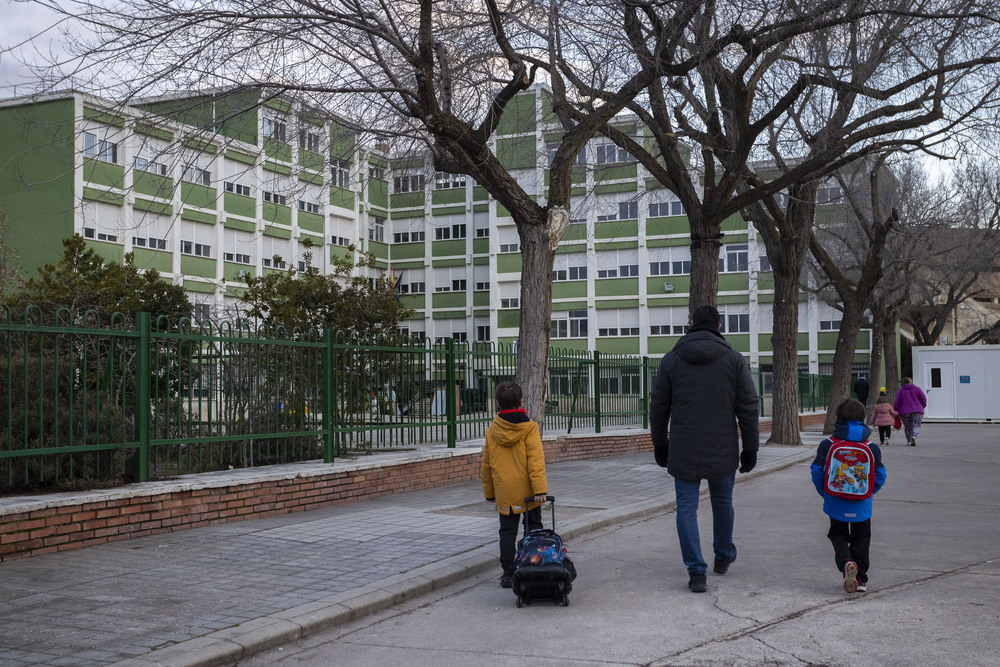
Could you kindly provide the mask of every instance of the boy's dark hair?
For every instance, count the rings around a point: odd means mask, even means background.
[[[705,305],[697,308],[691,313],[691,322],[692,326],[706,326],[714,328],[718,328],[720,321],[720,315],[716,308],[709,305]]]
[[[514,382],[503,382],[497,386],[495,396],[500,410],[511,410],[521,407],[522,397],[522,391],[519,385]]]
[[[863,422],[867,415],[867,410],[864,404],[857,400],[848,398],[839,404],[836,410],[836,415],[838,420],[848,422],[848,421]]]

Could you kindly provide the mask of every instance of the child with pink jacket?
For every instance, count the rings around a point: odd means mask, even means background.
[[[874,426],[878,427],[881,446],[888,446],[892,431],[895,419],[899,414],[889,402],[885,393],[881,392],[873,408],[869,423]]]

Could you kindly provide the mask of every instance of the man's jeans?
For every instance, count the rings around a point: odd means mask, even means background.
[[[690,575],[707,573],[707,566],[702,556],[697,516],[699,500],[700,482],[690,482],[674,478],[677,507],[677,530],[683,559]],[[725,562],[732,562],[737,555],[732,540],[734,520],[734,511],[732,503],[732,496],[736,472],[720,478],[708,480],[713,514],[713,546],[715,558]]]

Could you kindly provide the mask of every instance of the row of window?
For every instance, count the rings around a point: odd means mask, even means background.
[[[565,315],[551,321],[550,337],[555,338],[584,338],[588,336],[588,316],[586,310],[568,311]],[[750,327],[749,314],[731,314],[723,317],[723,324],[721,331],[725,333],[750,333]],[[608,327],[598,329],[598,337],[639,337],[640,327]],[[650,325],[650,336],[684,335],[688,330],[688,325]]]

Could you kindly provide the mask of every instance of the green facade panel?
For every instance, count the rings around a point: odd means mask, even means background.
[[[570,224],[566,229],[560,242],[577,241],[582,241],[587,239],[587,225],[583,224]]]
[[[555,349],[573,352],[583,352],[588,350],[588,343],[587,339],[575,339],[559,338],[550,340],[550,349]]]
[[[337,187],[330,187],[330,198],[329,202],[331,205],[346,209],[355,210],[355,194],[353,191],[344,189]]]
[[[255,223],[250,221],[241,220],[234,218],[226,218],[224,224],[226,228],[236,229],[252,233],[256,231],[257,228]]]
[[[248,265],[229,262],[223,262],[223,276],[225,280],[232,281],[245,282],[244,276],[248,275],[253,276],[257,275],[255,267]]]
[[[181,218],[187,220],[213,225],[216,224],[217,220],[216,215],[187,208],[183,208],[181,214]]]
[[[473,306],[480,307],[488,307],[490,304],[490,292],[486,291],[478,291],[473,293]]]
[[[151,201],[136,197],[133,204],[133,209],[140,211],[145,211],[157,214],[169,216],[173,214],[173,209],[172,205],[163,202]]]
[[[324,157],[321,155],[301,148],[298,153],[299,161],[299,165],[308,169],[315,171],[322,171],[324,164]]]
[[[722,232],[730,232],[739,231],[746,232],[748,228],[747,223],[740,215],[733,215],[723,220],[721,226]],[[729,238],[727,234],[726,242],[729,242]]]
[[[438,257],[464,255],[466,254],[466,240],[437,241],[432,242],[432,257]]]
[[[496,132],[500,135],[529,132],[534,132],[536,125],[536,99],[532,92],[515,96],[506,106],[497,128]]]
[[[660,295],[683,294],[689,293],[690,289],[690,275],[678,275],[674,276],[659,276],[647,278],[647,294],[651,297]],[[665,285],[667,282],[672,286],[668,289]]]
[[[168,142],[173,141],[174,135],[172,131],[154,126],[141,122],[136,122],[134,125],[135,134],[153,137]]]
[[[400,262],[394,261],[392,265],[394,270],[398,272],[404,270],[422,269],[425,265],[422,259],[419,261],[404,261]]]
[[[416,243],[412,243],[394,244],[390,245],[390,256],[392,260],[409,259],[416,259],[424,257],[424,243],[420,242]],[[424,264],[421,261],[421,266]]]
[[[83,118],[107,125],[113,126],[121,129],[125,127],[125,119],[119,116],[97,110],[84,105],[83,112]]]
[[[284,142],[280,142],[269,138],[265,138],[263,144],[264,152],[267,157],[276,160],[284,162],[291,162],[292,158],[292,148],[290,144]]]
[[[503,310],[498,310],[497,317],[498,327],[505,328],[515,328],[519,327],[519,321],[520,311],[515,309],[507,309]]]
[[[88,187],[84,187],[83,192],[83,199],[106,203],[118,206],[124,206],[124,195],[117,193]]]
[[[367,241],[366,250],[374,254],[376,258],[388,260],[389,256],[389,245],[385,243],[373,241]]]
[[[298,179],[300,182],[309,183],[314,185],[321,186],[324,184],[324,180],[321,174],[303,170],[298,173]]]
[[[321,234],[321,236],[324,232],[324,219],[322,215],[300,210],[297,210],[297,224],[300,228]]]
[[[84,181],[95,184],[109,187],[120,188],[124,187],[124,169],[121,165],[113,164],[101,161],[95,159],[85,158],[83,162],[83,177]]]
[[[199,281],[185,279],[183,286],[185,290],[203,293],[213,293],[216,287],[212,284]]]
[[[632,164],[600,165],[594,166],[594,175],[595,181],[600,182],[614,180],[631,179],[633,183],[623,184],[630,187],[624,190],[602,190],[605,192],[635,191],[637,186],[635,182],[637,175],[637,163]],[[605,186],[598,186],[598,192],[603,192],[600,188]]]
[[[201,208],[216,209],[217,192],[215,188],[205,186],[186,182],[181,182],[181,199],[184,204]]]
[[[440,292],[432,294],[432,308],[450,308],[448,309],[463,308],[466,306],[466,292]]]
[[[630,238],[638,236],[638,220],[617,220],[615,221],[599,222],[594,224],[594,233],[596,239],[611,239]]]
[[[566,282],[555,282],[552,286],[552,299],[579,298],[587,296],[587,281],[568,281]]]
[[[261,206],[262,218],[266,221],[284,225],[291,226],[292,222],[292,209],[287,206],[277,204],[270,202],[264,201]]]
[[[672,350],[680,338],[679,336],[651,336],[647,338],[647,351],[650,356],[661,356]]]
[[[638,355],[640,350],[639,342],[639,338],[633,337],[615,337],[613,338],[597,338],[596,343],[597,350],[604,354],[617,354]]]
[[[97,255],[107,262],[122,263],[124,259],[124,249],[122,245],[118,244],[89,240],[89,238],[86,242],[88,248],[92,249]]]
[[[252,197],[245,196],[227,192],[225,192],[223,200],[225,212],[250,218],[256,218],[256,200]]]
[[[520,273],[522,269],[522,258],[520,254],[516,253],[497,255],[497,269],[498,273]]]
[[[639,300],[637,299],[614,299],[595,301],[595,307],[597,310],[608,309],[633,308],[639,308]]]
[[[655,236],[685,234],[690,234],[690,225],[686,216],[675,216],[669,217],[646,218],[646,230],[647,236]],[[654,247],[651,242],[647,245]]]
[[[227,149],[224,154],[225,157],[234,161],[250,165],[254,165],[256,162],[256,157],[242,152],[231,149]]]
[[[422,190],[417,192],[394,193],[390,196],[389,203],[390,208],[397,209],[420,209],[422,212],[425,201],[425,194]]]
[[[553,302],[552,307],[553,312],[563,312],[571,310],[582,310],[587,308],[587,301],[570,301],[568,302]]]
[[[436,320],[459,319],[465,319],[466,315],[464,309],[459,311],[436,311],[432,313],[432,319]]]
[[[612,279],[606,278],[595,281],[595,296],[631,296],[638,295],[639,278],[616,278]]]
[[[599,251],[606,250],[633,249],[638,248],[638,239],[634,240],[595,243],[595,250]]]
[[[210,278],[215,278],[217,262],[213,259],[201,257],[185,255],[181,255],[181,273],[185,275],[200,276]]]
[[[282,227],[277,225],[266,225],[263,230],[263,235],[275,238],[290,239],[291,237],[291,228]]]
[[[724,273],[719,275],[719,292],[727,292],[736,291],[749,293],[749,275],[745,273]],[[745,297],[742,301],[746,301]]]
[[[463,267],[467,265],[463,258],[454,258],[452,259],[446,259],[432,260],[431,265],[433,268],[456,267]]]
[[[569,254],[586,252],[587,246],[586,242],[571,242],[561,241],[556,250],[556,254]]]
[[[509,169],[527,169],[536,167],[537,152],[534,135],[528,136],[505,138],[498,138],[496,144],[496,154],[502,165]],[[520,132],[526,131],[523,127]]]
[[[478,238],[473,240],[473,254],[485,255],[489,254],[489,239],[483,238]]]
[[[432,190],[432,205],[436,206],[439,205],[463,203],[466,201],[466,188],[448,188],[450,189]]]
[[[132,250],[135,265],[141,267],[146,270],[154,269],[162,273],[167,273],[172,272],[172,253],[164,251],[159,251],[142,248],[135,248]]]
[[[137,170],[133,172],[133,189],[138,194],[167,199],[172,198],[173,193],[174,183],[171,178],[149,172]]]
[[[380,207],[387,208],[389,203],[389,193],[388,182],[384,180],[369,178],[368,183],[368,201],[371,205]]]
[[[414,310],[423,310],[425,307],[426,299],[426,295],[422,294],[416,295],[405,295],[400,297],[400,303],[404,305],[407,308]]]

